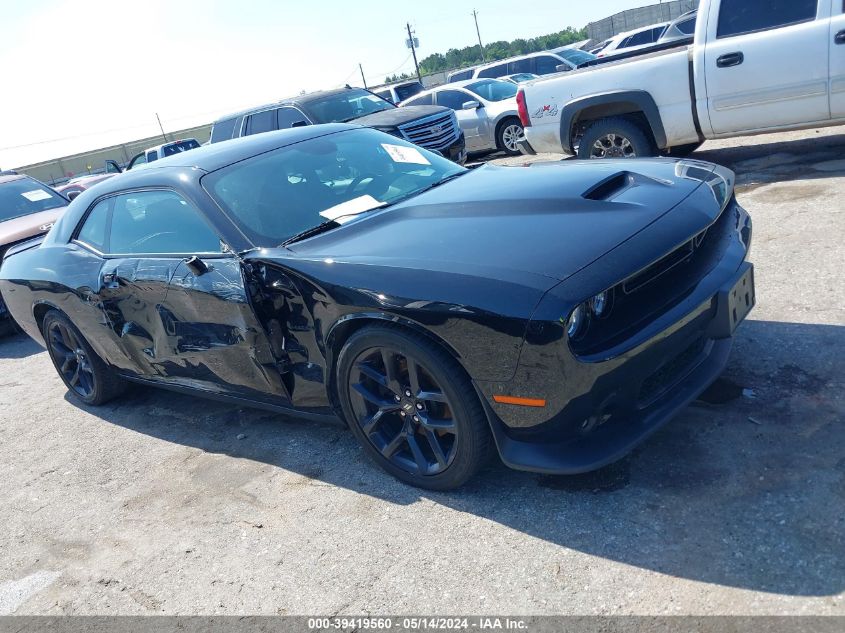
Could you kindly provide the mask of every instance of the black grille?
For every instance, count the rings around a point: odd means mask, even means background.
[[[648,284],[654,281],[678,265],[689,261],[695,254],[696,250],[702,246],[706,237],[708,230],[706,229],[672,252],[621,284],[622,291],[626,294],[631,294]]]
[[[673,359],[662,366],[642,383],[638,396],[638,408],[645,408],[655,401],[693,369],[699,365],[706,351],[708,344],[708,339],[701,337]]]

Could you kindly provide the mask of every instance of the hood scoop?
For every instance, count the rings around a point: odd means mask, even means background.
[[[624,171],[612,175],[606,178],[595,185],[582,194],[583,199],[598,201],[606,201],[633,185],[635,180],[634,174]]]

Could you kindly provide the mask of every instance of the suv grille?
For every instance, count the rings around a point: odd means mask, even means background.
[[[398,129],[404,139],[428,149],[440,150],[449,147],[459,138],[460,130],[454,112],[450,111],[445,113],[440,113],[411,122],[399,125]]]

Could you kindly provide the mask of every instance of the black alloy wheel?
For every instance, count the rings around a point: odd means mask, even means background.
[[[60,312],[52,310],[45,316],[42,327],[44,337],[50,357],[59,375],[70,391],[85,404],[98,405],[108,401],[123,391],[125,384],[113,371],[109,369],[90,347],[76,327]]]
[[[482,464],[489,449],[489,428],[473,388],[454,360],[423,337],[395,328],[370,327],[351,337],[341,352],[338,376],[344,414],[353,432],[370,455],[385,469],[407,483],[421,487],[444,490],[459,486],[472,476]]]

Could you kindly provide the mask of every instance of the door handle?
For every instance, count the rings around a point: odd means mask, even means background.
[[[744,54],[741,52],[735,52],[733,53],[726,54],[717,58],[717,67],[724,68],[741,65],[744,61]]]
[[[835,35],[834,39],[834,43],[837,45],[845,45],[845,30],[842,30]]]

